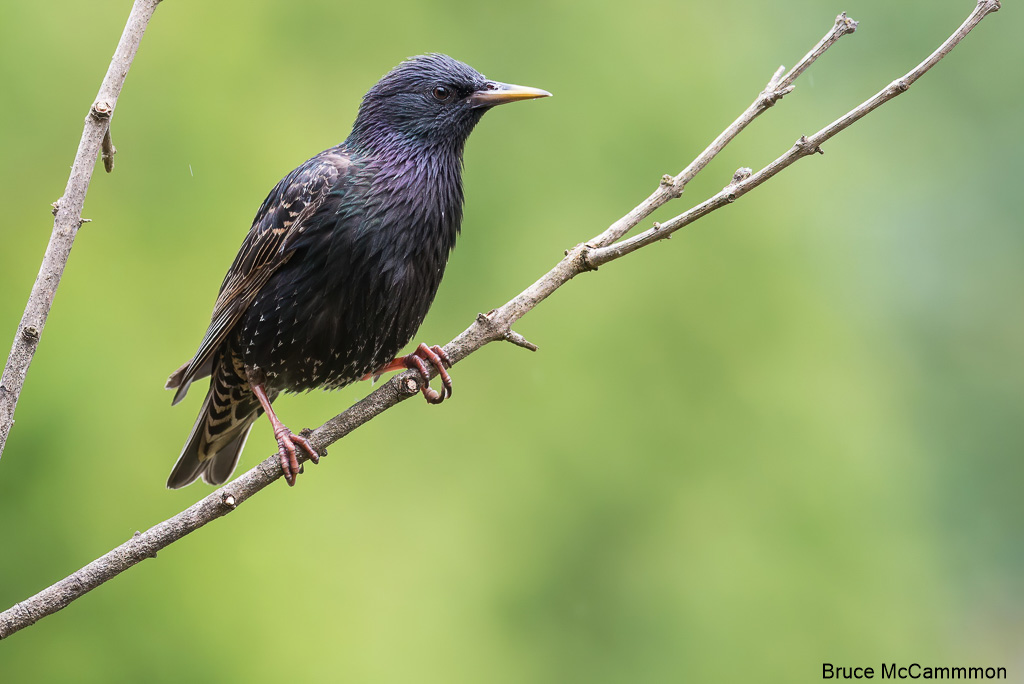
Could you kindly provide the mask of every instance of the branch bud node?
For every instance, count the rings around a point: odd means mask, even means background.
[[[823,150],[818,145],[813,145],[809,139],[805,136],[801,136],[799,140],[797,141],[796,146],[802,155],[820,154],[824,154]]]
[[[846,12],[842,12],[836,19],[836,26],[837,32],[840,36],[849,33],[854,33],[860,23],[852,19],[848,18]]]
[[[92,117],[98,120],[104,120],[110,118],[114,107],[108,102],[104,101],[96,101],[91,108],[90,113]]]
[[[979,0],[978,5],[985,5],[986,14],[990,12],[998,11],[1001,7],[1000,0]]]

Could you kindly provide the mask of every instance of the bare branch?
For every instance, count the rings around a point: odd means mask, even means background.
[[[727,205],[768,180],[798,160],[815,153],[823,154],[821,147],[823,143],[885,103],[906,91],[913,83],[936,64],[958,44],[984,17],[1000,8],[1000,0],[979,0],[974,10],[959,28],[932,54],[904,76],[896,80],[854,109],[810,137],[802,136],[791,149],[762,169],[740,182],[731,183],[713,197],[664,223],[619,243],[587,252],[585,258],[588,265],[595,268],[652,243],[670,237],[673,232],[722,207]]]
[[[937,51],[909,74],[895,82],[870,100],[810,138],[802,138],[794,148],[754,175],[747,168],[739,169],[728,186],[717,195],[672,220],[626,241],[594,248],[610,240],[616,226],[636,225],[652,202],[665,203],[657,192],[590,243],[575,246],[553,269],[499,309],[478,316],[472,324],[444,348],[454,364],[491,342],[505,340],[528,347],[532,346],[511,330],[513,324],[573,277],[649,244],[753,189],[797,159],[819,151],[820,144],[904,90],[943,57],[987,14],[1000,8],[998,0],[982,0],[966,22]],[[75,599],[193,531],[230,512],[254,494],[283,475],[276,454],[182,512],[140,534],[70,576],[0,614],[0,640],[69,604]],[[421,380],[417,372],[405,371],[390,380],[358,402],[314,431],[303,431],[317,451],[325,455],[327,447],[392,406],[418,393]],[[766,97],[790,86],[785,84],[841,35],[823,39],[786,78],[779,70],[753,106],[755,110]],[[688,168],[697,172],[756,115],[750,108]],[[667,178],[662,188],[671,187],[664,192],[675,193],[676,179],[690,180],[686,170],[680,176]]]
[[[664,175],[657,189],[644,201],[598,236],[587,242],[592,247],[603,247],[616,242],[648,216],[668,201],[679,197],[687,184],[739,134],[752,121],[794,89],[793,83],[807,68],[842,36],[856,30],[857,22],[847,18],[845,12],[838,16],[833,26],[825,36],[784,76],[785,67],[780,66],[773,75],[764,89],[750,106],[731,124],[696,158],[676,176]]]
[[[858,22],[847,17],[846,13],[842,12],[836,19],[833,29],[821,39],[818,44],[807,53],[779,83],[779,88],[785,88],[792,85],[797,77],[803,73],[809,66],[841,37],[847,33],[852,33],[858,28]]]
[[[96,98],[85,120],[85,126],[64,194],[54,205],[55,218],[52,234],[0,381],[0,456],[13,422],[17,402],[77,233],[83,221],[81,215],[93,171],[102,146],[104,164],[108,172],[112,171],[114,150],[109,133],[110,122],[122,87],[148,23],[160,0],[136,0]]]

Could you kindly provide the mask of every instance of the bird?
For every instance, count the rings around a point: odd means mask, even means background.
[[[433,301],[461,227],[464,200],[462,180],[463,150],[468,137],[483,115],[496,105],[551,96],[544,90],[490,80],[470,66],[444,54],[432,53],[406,59],[381,78],[363,97],[348,138],[291,170],[267,195],[221,285],[209,326],[194,356],[171,375],[164,387],[175,390],[172,406],[183,399],[194,381],[210,376],[210,385],[193,428],[167,481],[167,488],[181,488],[200,478],[211,486],[225,483],[234,471],[253,423],[265,412],[273,428],[281,467],[289,486],[296,482],[300,449],[316,464],[320,456],[304,436],[290,432],[271,407],[281,393],[341,388],[355,381],[408,367],[423,375],[422,390],[427,403],[439,404],[452,395],[451,362],[441,347],[422,344],[404,357],[395,356],[413,339]],[[440,393],[429,386],[429,365],[436,369],[442,385]]]

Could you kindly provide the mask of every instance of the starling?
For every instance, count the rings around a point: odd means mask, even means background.
[[[176,390],[173,403],[181,401],[193,381],[210,375],[210,387],[193,428],[166,485],[180,489],[201,476],[207,484],[222,485],[233,472],[253,422],[265,411],[274,429],[282,468],[290,486],[298,473],[297,448],[316,463],[319,456],[304,437],[291,433],[270,407],[279,393],[339,388],[366,377],[409,367],[424,374],[423,394],[429,403],[439,403],[451,395],[450,362],[440,348],[421,344],[414,353],[396,359],[396,354],[412,339],[432,303],[460,228],[463,204],[462,155],[465,142],[482,115],[494,105],[551,95],[546,91],[489,80],[468,65],[442,54],[430,54],[401,62],[366,93],[348,139],[308,160],[279,181],[264,201],[221,286],[208,329],[194,357],[171,376],[165,387]],[[427,385],[427,363],[437,369],[443,388],[440,393]]]

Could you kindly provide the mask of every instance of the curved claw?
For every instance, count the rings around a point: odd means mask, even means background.
[[[450,376],[446,370],[453,365],[447,354],[442,347],[435,345],[429,348],[441,363],[436,363],[432,358],[432,362],[435,366],[441,379],[446,397],[451,397],[453,392],[453,384]]]
[[[246,368],[252,390],[272,425],[279,448],[279,461],[286,480],[290,486],[294,486],[297,475],[301,472],[296,445],[303,450],[314,464],[319,464],[319,455],[306,438],[291,432],[278,418],[271,405],[271,400],[268,396],[262,382],[262,376],[256,371]]]
[[[309,456],[309,460],[315,464],[319,464],[319,455],[306,438],[293,433],[281,424],[280,429],[275,429],[275,434],[279,447],[279,460],[287,482],[290,486],[294,486],[297,475],[302,471],[298,459],[298,451],[296,444]]]
[[[417,370],[422,376],[424,380],[422,391],[427,402],[433,404],[440,404],[447,398],[451,397],[453,392],[452,380],[446,369],[453,364],[443,349],[439,346],[428,347],[425,343],[421,343],[416,351],[402,359],[403,364],[410,369]],[[426,365],[428,362],[436,369],[443,386],[441,393],[429,386],[429,372]]]

